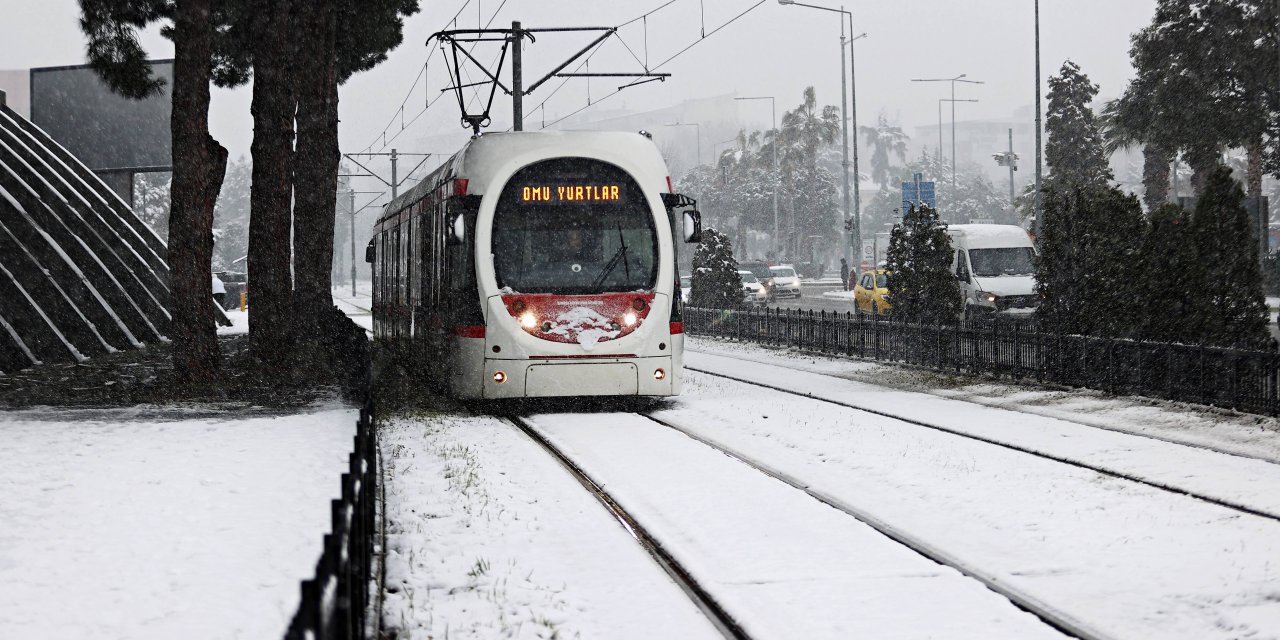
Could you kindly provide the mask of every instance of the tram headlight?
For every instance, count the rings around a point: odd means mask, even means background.
[[[505,383],[507,379],[507,375],[502,371],[496,371],[493,375],[493,379],[495,383],[500,384]]]
[[[655,380],[660,381],[665,379],[666,375],[663,369],[660,368],[655,370],[653,375]]]
[[[623,319],[625,324],[625,325],[629,327],[635,325],[637,321],[637,317],[635,313],[629,312],[624,315]]]
[[[534,329],[537,325],[537,321],[532,312],[526,311],[520,315],[520,324],[526,329]]]

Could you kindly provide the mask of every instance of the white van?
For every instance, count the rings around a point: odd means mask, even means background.
[[[1031,315],[1039,302],[1035,290],[1034,264],[1035,248],[1026,230],[1014,225],[982,224],[959,224],[946,227],[955,251],[952,266],[963,296],[963,312],[966,319],[983,317],[989,314],[1014,315]]]

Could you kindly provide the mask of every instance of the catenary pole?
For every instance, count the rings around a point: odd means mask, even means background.
[[[351,213],[350,226],[350,267],[352,294],[353,298],[357,295],[356,284],[357,269],[356,264],[356,243],[355,239],[356,225],[355,191],[352,187],[348,189],[349,201],[349,209]]]
[[[512,94],[513,116],[513,131],[523,131],[523,107],[522,100],[523,96],[522,75],[522,55],[521,48],[522,40],[521,21],[512,21],[512,38],[513,42],[512,55]]]
[[[842,196],[845,221],[850,219],[850,195],[848,137],[848,92],[845,55],[844,57],[844,49],[847,43],[845,32],[845,22],[841,20],[840,50],[842,95],[841,99],[842,163]],[[851,263],[853,259],[851,232],[841,225],[844,248],[842,252],[847,263]]]
[[[1036,159],[1036,169],[1034,203],[1034,230],[1038,239],[1043,228],[1042,201],[1041,192],[1042,184],[1041,99],[1040,64],[1039,15],[1039,0],[1035,0],[1034,8],[1035,70],[1035,103],[1036,115],[1035,119]]]

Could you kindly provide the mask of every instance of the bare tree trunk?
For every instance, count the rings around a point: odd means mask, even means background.
[[[175,372],[181,382],[198,382],[214,380],[219,366],[219,350],[215,328],[211,281],[213,209],[225,174],[227,151],[209,135],[208,114],[210,99],[210,64],[213,42],[210,0],[184,0],[177,3],[175,19],[175,54],[171,122],[174,171],[171,189],[171,207],[168,238],[168,260],[171,278],[172,310],[171,337]]]
[[[251,109],[254,122],[254,135],[250,150],[253,158],[248,258],[250,302],[250,350],[257,360],[276,369],[286,366],[291,362],[294,313],[292,298],[291,244],[292,149],[296,103],[292,86],[298,70],[293,67],[293,0],[259,0],[253,4],[261,27],[254,40],[254,73]]]
[[[294,216],[296,251],[295,302],[299,310],[299,340],[314,345],[320,337],[316,320],[332,306],[331,291],[337,179],[340,154],[338,143],[336,36],[336,0],[314,0],[299,18],[299,39],[300,43],[297,124],[298,136],[295,166],[296,204]]]
[[[1260,197],[1262,193],[1262,182],[1264,170],[1263,163],[1263,143],[1260,137],[1246,147],[1247,157],[1247,195],[1251,197]]]
[[[1149,144],[1143,149],[1144,159],[1143,175],[1144,193],[1143,200],[1148,212],[1152,211],[1169,201],[1170,173],[1170,166],[1173,159],[1173,154],[1158,145]]]

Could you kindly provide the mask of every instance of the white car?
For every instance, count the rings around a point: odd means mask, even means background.
[[[765,305],[768,301],[769,292],[751,271],[739,270],[738,273],[741,279],[743,290],[743,303],[750,305]]]
[[[789,297],[800,298],[802,294],[801,291],[801,281],[793,266],[789,265],[770,266],[771,278],[773,285],[773,291],[772,293],[774,297]]]

